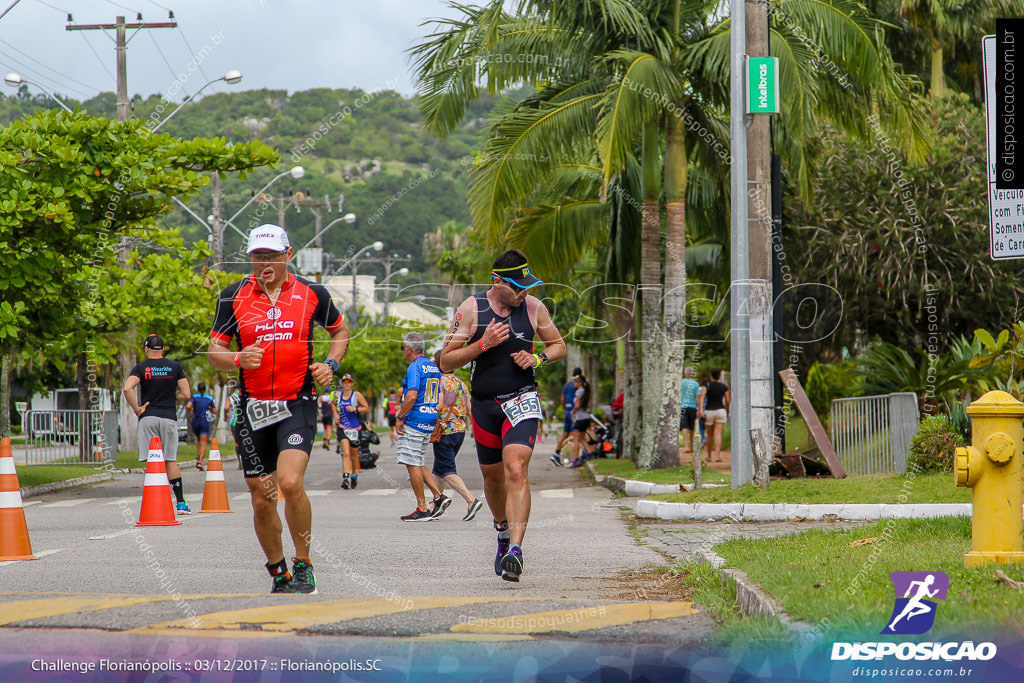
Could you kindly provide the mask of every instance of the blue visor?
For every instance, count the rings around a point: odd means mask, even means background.
[[[544,283],[531,273],[528,264],[524,264],[517,266],[493,270],[493,275],[514,285],[523,291]]]

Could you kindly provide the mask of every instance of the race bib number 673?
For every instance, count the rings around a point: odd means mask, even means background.
[[[510,421],[511,426],[515,426],[520,422],[527,419],[541,419],[542,417],[540,398],[536,391],[530,391],[508,400],[501,404],[502,410]]]
[[[248,399],[246,411],[250,425],[255,430],[277,423],[286,419],[292,414],[285,400],[264,400]]]

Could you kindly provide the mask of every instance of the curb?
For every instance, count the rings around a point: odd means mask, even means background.
[[[114,473],[108,471],[98,474],[47,483],[34,486],[22,487],[20,491],[22,499],[28,498],[86,485],[114,479]],[[119,474],[145,474],[145,468],[132,468],[128,469],[118,468],[114,470]],[[195,469],[195,460],[177,463],[181,469]],[[235,460],[237,456],[229,456],[221,460]]]
[[[114,479],[114,475],[110,472],[106,472],[98,474],[43,484],[34,486],[24,487],[20,489],[22,499],[86,485]]]
[[[811,520],[833,520],[874,521],[886,518],[930,518],[950,516],[971,516],[972,504],[806,504],[744,504],[674,503],[642,499],[638,501],[635,510],[637,517],[649,519],[699,521],[711,521],[722,520],[764,522],[790,521],[796,518]]]
[[[688,490],[693,488],[693,483],[673,484],[657,484],[629,479],[621,477],[597,474],[590,461],[584,464],[594,479],[596,483],[614,492],[622,492],[628,497],[636,497],[648,495],[677,493],[681,491],[681,486],[686,486]],[[720,487],[726,485],[720,484],[705,484],[704,487]]]

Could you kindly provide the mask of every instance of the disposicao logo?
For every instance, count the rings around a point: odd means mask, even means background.
[[[894,607],[885,627],[880,633],[884,635],[920,635],[931,629],[934,623],[939,600],[945,600],[949,585],[949,577],[943,572],[907,572],[892,572],[890,576],[895,592]],[[996,656],[997,650],[995,643],[985,642],[976,644],[972,641],[958,642],[858,642],[854,643],[838,642],[833,643],[831,660],[879,660],[888,656],[894,656],[900,660],[934,661],[989,660]]]
[[[890,573],[890,578],[894,586],[896,598],[892,614],[887,625],[880,634],[923,634],[933,627],[938,604],[935,600],[945,600],[949,583],[948,576],[942,572],[921,572],[906,571]]]

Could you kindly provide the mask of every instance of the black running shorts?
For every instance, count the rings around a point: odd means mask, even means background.
[[[286,402],[292,414],[283,421],[255,430],[250,428],[246,407],[247,399],[243,399],[236,424],[232,430],[244,468],[244,476],[249,479],[276,472],[279,453],[285,450],[300,450],[309,455],[316,435],[317,413],[317,405],[314,399],[297,398]]]
[[[476,444],[478,460],[481,465],[490,465],[502,462],[502,448],[512,444],[524,445],[533,450],[539,425],[539,419],[526,419],[519,422],[516,426],[512,427],[499,402],[494,399],[481,399],[471,398],[471,405],[473,428],[473,433]]]

